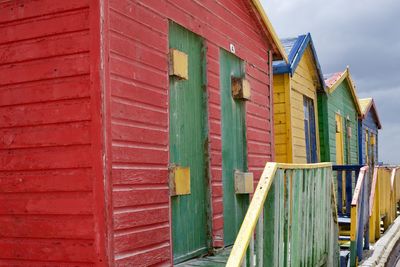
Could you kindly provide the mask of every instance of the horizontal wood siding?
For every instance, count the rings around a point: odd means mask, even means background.
[[[349,117],[349,124],[352,130],[352,135],[350,139],[349,150],[348,150],[350,154],[348,163],[346,162],[347,156],[347,148],[344,143],[344,164],[358,164],[358,158],[359,154],[358,145],[358,116],[356,108],[346,78],[332,93],[328,95],[327,99],[328,107],[327,105],[328,118],[329,138],[328,142],[329,142],[330,151],[329,158],[327,161],[336,162],[336,144],[335,135],[336,131],[335,116],[336,113],[340,113],[343,118],[343,124]],[[343,139],[344,141],[346,137],[346,129],[344,126],[343,129],[345,131]]]
[[[281,74],[277,75],[274,75],[273,79],[274,119],[275,157],[275,161],[284,163],[291,162],[291,158],[290,149],[292,145],[290,135],[291,135],[290,126],[291,122],[290,117],[290,112],[287,108],[290,104],[289,98],[290,96],[289,88],[290,84],[289,79],[290,79],[288,74]]]
[[[304,118],[304,111],[303,104],[304,96],[312,99],[314,103],[315,116],[316,120],[316,128],[317,150],[319,146],[318,120],[317,97],[316,93],[318,82],[318,78],[315,65],[310,48],[308,46],[296,69],[291,82],[291,112],[293,148],[293,154],[292,163],[307,163],[306,143],[305,139]]]
[[[172,0],[158,1],[133,0],[109,0],[109,22],[111,107],[113,205],[114,222],[115,261],[118,266],[141,266],[157,264],[171,265],[170,210],[168,188],[168,98],[168,20],[172,20],[204,38],[207,49],[207,79],[211,173],[212,208],[212,237],[214,246],[223,246],[221,139],[221,118],[219,84],[219,47],[229,50],[230,43],[234,44],[238,56],[246,61],[246,73],[252,87],[252,101],[247,102],[247,135],[249,171],[254,172],[254,177],[259,177],[266,162],[271,159],[271,137],[269,72],[268,61],[269,40],[264,35],[248,2],[243,0],[201,1]]]
[[[375,148],[374,152],[375,156],[375,161],[377,164],[379,160],[378,157],[378,142],[377,144],[378,136],[378,128],[376,123],[376,119],[374,113],[370,110],[362,121],[361,124],[362,130],[360,138],[361,154],[362,155],[359,155],[360,159],[362,160],[361,163],[362,164],[366,162],[366,158],[365,135],[367,129],[369,133],[373,133],[374,134],[376,139],[376,143],[374,147]]]
[[[96,237],[95,229],[105,232],[98,225],[98,209],[97,194],[94,190],[94,183],[103,179],[94,171],[97,157],[102,158],[95,139],[100,130],[93,122],[94,115],[93,92],[90,87],[94,80],[91,70],[92,58],[98,56],[90,53],[94,38],[91,32],[91,21],[97,18],[88,1],[77,0],[65,1],[3,1],[0,5],[0,216],[0,266],[93,266],[103,260],[99,252],[100,241]]]
[[[328,100],[328,95],[324,93],[317,93],[318,118],[319,134],[320,154],[320,158],[321,162],[329,162],[330,160],[330,151],[331,149],[329,145],[329,140],[330,135],[335,134],[334,132],[330,133],[329,130],[330,130],[329,125]]]

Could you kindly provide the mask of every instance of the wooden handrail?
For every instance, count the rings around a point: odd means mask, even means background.
[[[262,174],[255,192],[234,244],[226,266],[233,267],[239,267],[242,263],[246,256],[246,252],[254,233],[258,221],[263,211],[266,199],[273,183],[278,169],[281,169],[285,171],[293,171],[308,170],[322,168],[331,168],[331,163],[301,164],[291,164],[271,163],[267,163]],[[273,214],[264,214],[263,218],[261,221],[270,219]],[[331,176],[326,180],[330,181],[329,187],[329,191],[332,191],[332,181]],[[283,180],[288,181],[284,179],[280,179],[280,185],[284,185]],[[331,198],[329,196],[329,205],[332,204]],[[330,218],[333,222],[334,211]],[[263,240],[257,240],[257,242],[263,242]],[[257,255],[258,259],[263,255]],[[336,240],[337,243],[337,237],[333,236]],[[333,203],[335,209],[335,203]],[[290,212],[287,209],[286,212]],[[260,262],[260,259],[256,260]]]
[[[388,166],[376,166],[374,169],[374,174],[371,188],[369,212],[370,218],[370,227],[369,238],[371,242],[375,242],[380,236],[380,223],[383,218],[383,226],[385,231],[390,226],[397,216],[396,211],[397,203],[400,199],[400,178],[399,167],[395,166],[392,167]]]
[[[278,167],[278,163],[267,163],[264,169],[253,197],[246,214],[243,222],[236,239],[226,266],[232,267],[236,266],[239,267],[242,262],[251,239],[253,233],[256,226],[257,222],[265,202],[267,195],[273,181],[274,176],[276,171]]]
[[[353,196],[351,204],[351,214],[350,237],[350,267],[357,266],[358,260],[361,260],[363,247],[364,235],[365,226],[368,224],[369,214],[369,206],[366,206],[365,200],[367,196],[366,192],[367,188],[365,177],[368,172],[369,167],[364,165],[360,170]]]
[[[373,211],[373,207],[375,200],[375,193],[377,181],[378,169],[378,167],[374,167],[373,178],[371,186],[371,192],[369,204],[370,204],[369,209],[369,216],[372,216]]]
[[[359,177],[358,177],[356,186],[354,192],[351,204],[352,206],[356,206],[358,202],[360,193],[361,189],[362,191],[363,182],[364,184],[364,179],[366,171],[368,171],[369,167],[367,166],[365,166],[360,169]]]

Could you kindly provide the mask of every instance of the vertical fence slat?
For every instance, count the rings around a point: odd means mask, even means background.
[[[300,219],[300,208],[301,202],[299,196],[299,191],[302,185],[301,180],[298,176],[298,172],[295,172],[292,177],[292,196],[293,194],[292,201],[292,223],[291,232],[292,232],[291,236],[292,238],[290,243],[291,247],[291,266],[300,266],[299,255],[300,250],[294,248],[298,245],[299,241],[301,228]]]
[[[342,171],[338,171],[336,172],[337,180],[337,209],[340,216],[342,215],[343,209],[343,192],[342,183],[343,185],[342,178]]]
[[[264,246],[263,262],[270,263],[272,267],[277,266],[277,252],[278,248],[275,245],[277,233],[275,228],[276,214],[276,191],[278,184],[278,180],[274,179],[271,186],[266,199],[264,207],[264,234],[263,232],[264,237],[264,241],[263,248]]]
[[[284,229],[286,225],[284,215],[285,210],[284,209],[284,177],[284,172],[280,171],[277,176],[278,182],[278,193],[279,191],[278,200],[279,205],[277,210],[279,219],[276,223],[277,231],[279,234],[277,243],[279,248],[278,257],[279,267],[284,266]]]
[[[346,215],[349,216],[350,216],[351,203],[352,199],[353,185],[353,171],[351,170],[346,170],[345,172],[346,190]],[[357,179],[356,177],[355,180]]]
[[[264,210],[263,210],[260,215],[257,226],[256,231],[256,266],[263,266],[264,245],[263,241],[264,239]]]

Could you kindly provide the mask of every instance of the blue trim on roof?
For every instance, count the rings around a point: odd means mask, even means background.
[[[289,62],[291,62],[291,75],[293,75],[295,70],[300,62],[301,58],[303,55],[307,47],[307,45],[310,39],[309,36],[309,34],[305,35],[300,35],[298,38],[296,43],[291,52],[292,57],[289,58]]]
[[[322,73],[323,73],[320,65],[314,45],[310,33],[305,34],[307,35],[300,35],[296,38],[289,38],[281,40],[283,45],[285,49],[288,54],[288,59],[289,63],[285,63],[283,60],[273,62],[273,73],[276,74],[290,73],[290,75],[293,75],[306,49],[309,44],[313,54],[321,86],[321,91],[325,91],[326,86],[325,85],[325,81]]]

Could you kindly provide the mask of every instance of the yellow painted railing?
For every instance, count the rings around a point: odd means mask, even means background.
[[[370,227],[369,236],[370,242],[374,242],[380,238],[380,225],[382,219],[383,221],[384,231],[393,223],[397,216],[397,205],[400,200],[400,169],[397,167],[375,167],[371,186],[370,205]]]
[[[259,182],[233,247],[226,266],[233,267],[238,267],[242,265],[259,266],[337,266],[339,261],[339,255],[337,213],[333,185],[332,165],[329,163],[309,164],[302,165],[294,164],[267,163]]]

